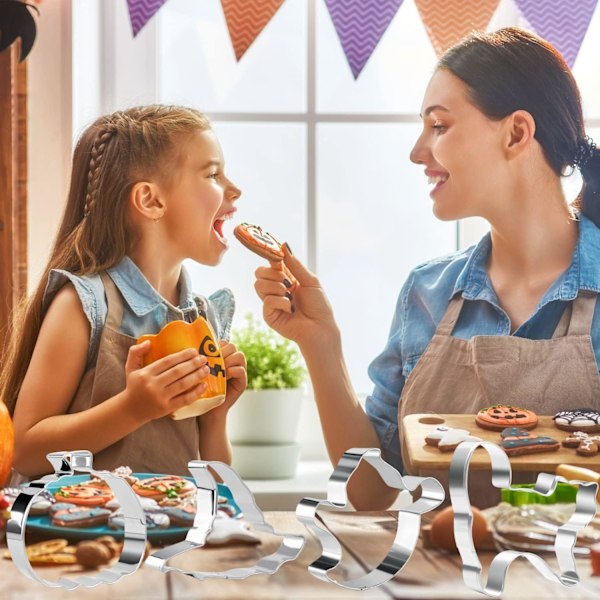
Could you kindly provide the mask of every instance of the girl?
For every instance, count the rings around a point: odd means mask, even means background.
[[[207,360],[190,348],[142,367],[150,343],[135,344],[139,335],[156,333],[169,321],[176,319],[192,320],[205,311],[219,338],[228,338],[234,304],[230,290],[221,290],[207,300],[193,293],[182,261],[188,257],[207,265],[217,265],[228,246],[223,233],[224,222],[233,216],[240,192],[225,175],[223,153],[206,117],[194,109],[169,106],[148,106],[114,113],[97,119],[82,135],[74,151],[72,177],[66,208],[47,266],[35,293],[16,323],[0,378],[0,394],[15,417],[15,470],[29,478],[48,471],[46,453],[63,449],[87,449],[94,453],[94,466],[105,470],[128,464],[134,471],[188,474],[187,461],[200,457],[230,462],[231,452],[225,429],[226,413],[246,386],[245,359],[231,343],[220,342],[229,381],[225,403],[200,417],[174,421],[167,415],[193,402],[206,388]]]
[[[568,66],[550,43],[515,27],[493,33],[472,35],[445,53],[428,85],[422,107],[423,129],[412,150],[410,160],[422,166],[432,186],[433,212],[444,221],[480,215],[489,221],[491,231],[475,246],[416,267],[401,290],[387,345],[368,370],[375,385],[364,412],[352,390],[344,363],[339,330],[318,279],[288,252],[285,262],[301,284],[290,302],[279,270],[258,268],[256,290],[264,302],[264,320],[285,336],[297,341],[309,367],[330,458],[334,465],[348,447],[380,447],[387,461],[402,470],[402,420],[406,414],[428,412],[472,414],[491,404],[517,404],[544,414],[585,406],[600,409],[600,321],[596,300],[600,287],[600,228],[600,153],[585,133],[579,92]],[[356,507],[385,508],[395,496],[369,469],[354,480],[350,493]],[[561,174],[578,167],[585,183],[576,210],[567,203],[561,187]]]

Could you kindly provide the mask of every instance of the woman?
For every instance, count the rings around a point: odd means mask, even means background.
[[[279,270],[258,268],[256,289],[264,304],[264,318],[270,326],[299,344],[310,372],[330,458],[334,465],[348,447],[380,447],[386,460],[401,470],[402,419],[405,415],[424,411],[471,413],[495,403],[514,403],[544,414],[585,406],[600,407],[600,324],[595,297],[600,288],[600,153],[585,133],[579,92],[568,66],[550,43],[515,27],[488,34],[474,34],[447,51],[428,84],[422,107],[423,130],[410,154],[411,161],[423,166],[431,184],[434,214],[444,221],[479,215],[489,222],[491,231],[476,246],[418,266],[411,273],[400,294],[387,345],[368,370],[375,387],[363,411],[351,387],[341,349],[340,334],[318,279],[288,252],[286,263],[301,284],[290,302]],[[350,494],[356,508],[386,507],[395,495],[367,468],[353,482]],[[569,206],[561,188],[561,176],[577,166],[585,182],[576,208]]]

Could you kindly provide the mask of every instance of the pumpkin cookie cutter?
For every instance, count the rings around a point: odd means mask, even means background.
[[[443,502],[445,495],[443,487],[434,477],[403,476],[393,467],[381,458],[381,450],[377,448],[351,448],[343,454],[328,482],[327,491],[327,500],[308,498],[302,499],[296,508],[296,516],[319,541],[322,548],[322,555],[309,566],[309,572],[317,578],[349,589],[364,590],[378,586],[388,581],[400,571],[411,556],[416,546],[420,534],[421,515],[436,508]],[[363,460],[374,467],[388,487],[412,492],[421,486],[421,497],[415,502],[400,509],[398,513],[397,530],[391,549],[381,563],[374,569],[365,575],[351,580],[339,581],[332,578],[328,572],[333,569],[341,562],[342,554],[341,544],[331,532],[317,523],[317,510],[321,504],[337,509],[345,508],[348,504],[347,489],[348,481]]]
[[[508,456],[499,446],[491,442],[466,441],[460,444],[455,451],[450,465],[449,476],[450,497],[454,513],[454,531],[455,539],[463,564],[463,580],[468,587],[489,596],[497,597],[502,594],[510,564],[519,557],[526,558],[540,574],[549,580],[567,587],[576,585],[579,581],[573,552],[577,537],[577,532],[588,525],[597,512],[595,498],[598,484],[584,481],[568,480],[563,477],[544,473],[539,474],[535,485],[532,489],[511,487],[512,470]],[[548,496],[554,492],[559,482],[579,484],[575,511],[568,521],[557,528],[554,549],[561,573],[556,573],[544,559],[534,553],[510,550],[502,551],[493,558],[488,570],[487,582],[482,582],[482,566],[473,544],[472,533],[473,516],[468,491],[468,467],[474,451],[481,446],[490,454],[492,469],[492,483],[495,487]]]
[[[15,565],[27,577],[48,587],[59,587],[71,590],[81,586],[90,588],[103,583],[111,584],[136,571],[142,562],[145,553],[147,533],[143,510],[128,482],[107,471],[98,471],[93,469],[93,454],[85,450],[78,451],[49,453],[47,458],[56,472],[29,483],[22,489],[12,505],[10,518],[7,523],[6,537],[8,547]],[[49,484],[60,481],[64,477],[73,476],[75,472],[86,473],[103,479],[113,491],[124,512],[124,542],[120,557],[117,563],[93,576],[84,575],[71,579],[62,577],[54,581],[45,579],[37,575],[30,564],[25,545],[25,529],[28,516],[35,498],[42,494]]]
[[[285,563],[295,559],[300,553],[304,545],[304,537],[299,535],[276,533],[270,525],[265,522],[263,514],[256,504],[253,494],[236,472],[228,465],[222,462],[196,460],[188,462],[188,468],[196,484],[196,517],[184,540],[161,549],[149,556],[144,565],[165,573],[170,572],[180,573],[200,580],[216,578],[221,579],[244,579],[250,576],[260,574],[273,574]],[[276,535],[284,538],[276,552],[260,559],[255,565],[216,572],[191,571],[168,565],[167,562],[173,557],[204,546],[217,514],[218,494],[217,484],[208,467],[215,471],[229,488],[236,503],[242,511],[245,520],[253,526],[254,530]]]

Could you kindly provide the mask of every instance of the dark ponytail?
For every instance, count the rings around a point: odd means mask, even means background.
[[[584,185],[575,206],[600,228],[600,152],[586,135],[580,95],[577,85],[569,67],[561,55],[550,43],[535,35],[519,28],[509,27],[490,33],[473,33],[447,51],[438,63],[438,68],[448,70],[468,86],[471,101],[489,118],[499,120],[518,110],[525,110],[531,114],[536,124],[535,138],[542,147],[546,160],[557,175],[564,176],[572,166],[581,169]]]

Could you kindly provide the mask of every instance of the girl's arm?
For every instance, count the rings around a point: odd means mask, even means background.
[[[340,332],[336,324],[331,308],[318,279],[285,249],[285,263],[300,284],[296,290],[292,302],[284,296],[287,290],[281,271],[270,268],[259,268],[256,272],[257,280],[255,287],[264,304],[263,312],[266,322],[284,336],[297,342],[305,359],[313,387],[327,449],[332,465],[336,464],[347,449],[354,447],[380,447],[380,442],[374,428],[359,402],[353,390],[343,356]],[[377,473],[367,464],[362,464],[349,483],[349,496],[356,509],[386,509],[396,497],[397,491],[388,488]]]
[[[126,367],[127,383],[125,390],[94,407],[78,413],[65,414],[77,390],[85,371],[90,335],[90,326],[82,309],[78,295],[71,284],[67,284],[58,292],[45,315],[31,360],[18,397],[14,414],[15,442],[14,468],[24,475],[32,476],[51,471],[45,455],[51,451],[85,449],[96,453],[124,437],[148,421],[158,418],[194,401],[198,394],[203,392],[206,384],[200,382],[207,376],[206,359],[193,350],[183,351],[142,368],[141,361],[150,344],[135,345],[130,349]]]

